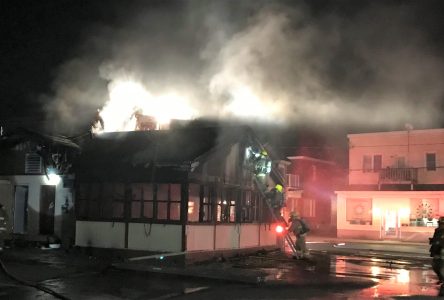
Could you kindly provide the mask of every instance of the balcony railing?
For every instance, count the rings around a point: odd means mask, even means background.
[[[382,182],[408,182],[413,183],[417,182],[418,178],[418,169],[416,168],[384,168],[386,169],[381,169],[379,172],[379,181]]]
[[[299,175],[293,174],[288,174],[286,175],[286,179],[287,187],[290,189],[299,189],[303,188],[301,186],[300,179]]]

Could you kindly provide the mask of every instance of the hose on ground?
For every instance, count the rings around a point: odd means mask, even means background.
[[[36,283],[29,282],[21,279],[13,275],[9,272],[1,259],[0,260],[0,268],[5,275],[11,279],[23,285],[29,286],[35,288],[51,295],[59,299],[65,300],[69,300],[69,298],[58,293],[53,290],[50,289],[40,285]]]

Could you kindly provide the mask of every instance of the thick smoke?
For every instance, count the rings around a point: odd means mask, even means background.
[[[346,14],[332,10],[319,13],[308,5],[300,5],[257,1],[237,3],[237,1],[182,1],[146,7],[141,6],[126,15],[127,19],[117,24],[97,26],[78,51],[78,55],[60,68],[60,75],[54,84],[54,94],[48,108],[49,112],[57,114],[68,128],[85,124],[108,99],[108,86],[120,80],[133,80],[141,83],[154,95],[172,92],[185,95],[201,117],[223,118],[229,117],[281,124],[331,124],[359,126],[401,126],[408,121],[416,127],[440,126],[440,104],[443,100],[444,90],[442,83],[444,76],[443,59],[431,48],[431,41],[411,21],[415,13],[415,6],[365,5]]]

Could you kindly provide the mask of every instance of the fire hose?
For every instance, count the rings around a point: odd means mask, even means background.
[[[35,288],[49,294],[59,299],[68,300],[70,299],[50,289],[36,283],[29,282],[21,279],[13,275],[9,272],[1,259],[0,260],[0,267],[3,273],[8,277],[14,281],[15,281],[23,285],[29,286]]]

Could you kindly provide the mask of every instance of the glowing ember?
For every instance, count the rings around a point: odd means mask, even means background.
[[[168,124],[173,119],[185,120],[190,119],[195,115],[195,111],[189,106],[187,99],[176,94],[172,93],[156,96],[147,91],[142,84],[132,81],[114,81],[109,86],[109,100],[99,113],[104,122],[104,126],[103,131],[109,132],[116,131],[131,131],[136,129],[137,119],[143,117],[145,121],[149,115],[157,124],[157,130],[161,124]],[[96,130],[96,134],[101,130]]]

